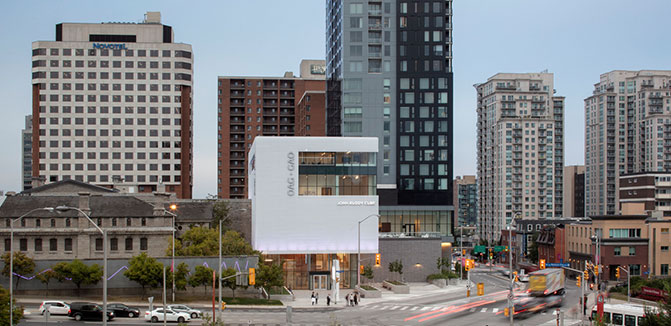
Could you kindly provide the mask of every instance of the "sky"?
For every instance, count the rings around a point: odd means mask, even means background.
[[[192,44],[194,54],[194,123],[194,199],[216,193],[216,151],[217,147],[216,122],[216,76],[281,76],[288,70],[298,75],[300,59],[323,59],[325,55],[325,0],[284,0],[152,1],[10,1],[3,3],[0,18],[0,94],[3,100],[0,109],[0,138],[3,144],[0,162],[0,191],[21,191],[21,131],[24,127],[24,116],[31,113],[31,42],[39,40],[55,40],[55,24],[63,22],[141,22],[146,11],[161,11],[163,23],[173,27],[175,42]],[[500,72],[518,73],[548,71],[554,74],[556,96],[566,96],[565,121],[565,165],[584,164],[584,99],[590,95],[601,74],[613,70],[671,69],[671,35],[666,24],[671,10],[671,1],[661,0],[555,0],[453,0],[454,108],[454,176],[476,174],[476,93],[473,86]]]

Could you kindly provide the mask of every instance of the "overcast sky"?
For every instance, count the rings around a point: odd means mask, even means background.
[[[55,24],[62,22],[141,22],[145,11],[161,11],[163,23],[173,27],[176,42],[192,44],[194,54],[194,198],[203,198],[208,194],[216,194],[216,76],[237,75],[281,76],[286,70],[298,73],[300,59],[323,59],[325,55],[325,0],[149,1],[116,1],[6,1],[0,13],[0,95],[2,99],[0,129],[3,153],[0,157],[0,191],[21,191],[21,130],[24,126],[24,116],[31,113],[31,41],[55,39]],[[671,69],[671,43],[668,23],[671,1],[580,0],[546,1],[454,0],[454,175],[476,174],[476,95],[473,86],[498,72],[539,72],[546,69],[555,75],[555,94],[566,97],[565,128],[565,165],[584,164],[584,134],[583,101],[591,92],[601,73],[613,70]]]

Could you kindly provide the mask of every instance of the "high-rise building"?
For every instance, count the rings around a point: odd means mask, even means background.
[[[218,78],[218,169],[218,197],[236,199],[248,198],[247,169],[247,154],[256,136],[325,136],[325,83],[324,78],[325,64],[324,60],[302,60],[300,66],[301,76],[296,78],[290,71],[282,77],[251,77],[227,76]]]
[[[457,176],[453,182],[453,187],[454,195],[453,201],[455,208],[454,212],[456,221],[458,226],[463,226],[467,225],[472,226],[477,224],[477,185],[475,176],[464,175],[463,177]]]
[[[563,192],[564,196],[563,209],[563,217],[585,217],[584,202],[585,188],[584,184],[585,178],[585,166],[583,165],[564,166],[564,187]]]
[[[27,115],[25,118],[25,127],[22,131],[22,137],[21,141],[22,155],[21,171],[22,179],[22,186],[23,190],[32,189],[32,115]]]
[[[636,71],[615,70],[601,75],[599,82],[594,85],[593,95],[585,99],[585,198],[586,212],[587,216],[616,214],[619,210],[619,192],[617,179],[619,175],[642,172],[671,171],[671,106],[668,102],[671,98],[669,91],[671,84],[671,71],[648,70]]]
[[[62,23],[56,25],[55,41],[36,41],[32,43],[33,128],[32,176],[41,178],[48,183],[62,180],[73,179],[111,188],[121,182],[126,186],[131,185],[136,192],[151,192],[159,189],[176,193],[179,198],[192,198],[192,88],[193,58],[191,44],[174,43],[173,28],[160,23],[160,12],[149,12],[142,23]]]
[[[328,0],[326,10],[327,98],[327,136],[359,136],[379,138],[377,193],[380,198],[380,220],[383,225],[390,224],[393,232],[439,232],[445,236],[451,235],[453,227],[452,184],[453,149],[452,144],[452,96],[452,0],[430,1]]]
[[[551,219],[561,217],[563,212],[563,132],[564,98],[554,96],[553,73],[499,73],[489,78],[486,82],[474,85],[477,91],[478,137],[477,143],[478,161],[478,205],[479,231],[481,238],[490,241],[496,241],[501,233],[511,222],[513,218],[530,219]]]

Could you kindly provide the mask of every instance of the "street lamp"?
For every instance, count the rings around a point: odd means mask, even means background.
[[[217,277],[219,290],[218,291],[220,310],[222,305],[223,300],[222,299],[222,280],[221,276],[222,270],[221,272],[222,260],[222,238],[223,222],[227,220],[230,216],[230,210],[225,217],[219,220],[219,248],[218,252],[219,256],[218,263],[218,273]],[[248,210],[245,208],[239,208],[232,211],[238,211],[245,212]],[[216,321],[216,316],[213,316],[213,322]]]
[[[13,326],[13,278],[14,274],[13,269],[13,223],[19,221],[26,216],[34,212],[42,210],[50,212],[54,212],[54,208],[50,207],[39,208],[33,209],[22,215],[16,219],[10,221],[10,244],[9,249],[10,253],[9,286],[10,297],[9,304],[10,317],[9,318],[10,322],[10,326]]]
[[[107,313],[107,279],[108,281],[107,261],[108,251],[107,236],[106,232],[91,219],[90,216],[80,209],[76,207],[65,206],[64,205],[54,208],[60,212],[64,212],[69,210],[73,210],[77,211],[87,218],[90,223],[102,234],[103,238],[104,261],[103,264],[104,273],[103,278],[103,316],[102,320],[104,326],[107,326],[107,320],[108,322]]]
[[[174,263],[175,253],[175,226],[176,214],[164,209],[164,212],[172,216],[172,246],[171,244],[172,250],[171,270],[172,278],[172,303],[176,302],[175,301],[175,267]],[[175,204],[171,204],[170,206],[170,210],[172,211],[176,211],[177,209],[177,205]]]
[[[600,274],[601,270],[600,269],[601,262],[600,255],[600,233],[598,227],[593,233],[591,237],[591,239],[595,241],[596,243],[595,253],[595,257],[594,261],[596,270],[595,275],[595,280],[597,291],[598,292],[600,292],[600,281],[599,283]]]
[[[360,278],[361,274],[360,267],[360,260],[361,262],[360,255],[360,228],[361,224],[369,218],[375,216],[379,218],[380,218],[380,215],[376,214],[372,214],[359,221],[358,222],[358,241],[357,262],[356,268],[357,272],[357,289],[360,285]]]
[[[516,213],[514,217],[511,221],[507,228],[509,232],[508,240],[509,266],[509,273],[510,283],[508,299],[509,306],[509,310],[510,325],[513,326],[513,316],[514,314],[513,309],[514,307],[512,297],[513,299],[513,285],[514,277],[513,279],[512,256],[513,249],[512,242],[512,231],[515,220],[519,218],[521,214]]]

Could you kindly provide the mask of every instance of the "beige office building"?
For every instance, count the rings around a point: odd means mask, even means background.
[[[564,98],[554,96],[553,73],[499,73],[489,78],[486,82],[475,85],[478,95],[477,115],[478,139],[478,206],[479,232],[482,239],[497,240],[501,233],[514,217],[526,219],[554,219],[562,216],[563,180],[563,132]]]
[[[619,192],[617,179],[621,174],[671,170],[671,106],[670,102],[671,71],[646,70],[638,71],[621,71],[617,70],[602,74],[599,82],[595,84],[593,95],[585,99],[585,203],[587,216],[618,213]]]

